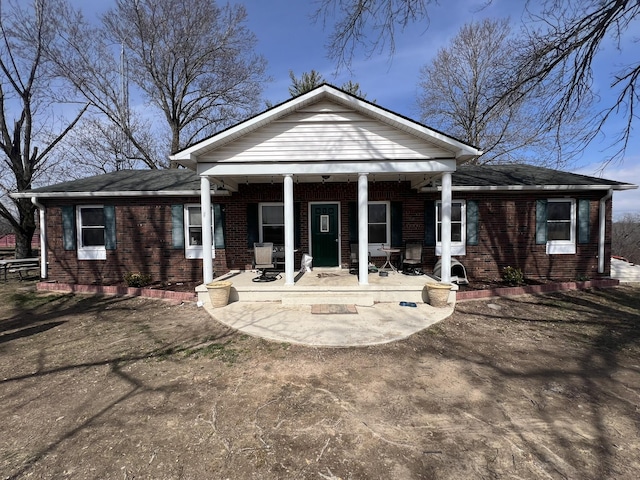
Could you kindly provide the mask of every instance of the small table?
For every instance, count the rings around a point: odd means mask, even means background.
[[[385,247],[384,246],[379,249],[386,255],[386,261],[380,269],[383,270],[388,267],[394,272],[396,273],[398,272],[394,265],[391,262],[391,258],[393,254],[401,253],[399,252],[403,251],[399,248]]]

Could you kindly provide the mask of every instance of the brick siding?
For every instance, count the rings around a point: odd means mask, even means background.
[[[121,282],[125,272],[138,271],[150,274],[154,281],[173,282],[201,281],[202,277],[202,260],[185,258],[184,249],[173,249],[171,204],[199,203],[199,198],[150,198],[138,197],[98,202],[94,199],[85,202],[66,200],[47,201],[47,214],[49,279],[61,282],[108,285]],[[505,266],[520,267],[528,278],[568,279],[597,278],[599,200],[605,192],[580,192],[569,195],[557,195],[552,192],[528,193],[509,192],[453,193],[454,200],[476,200],[479,208],[479,245],[466,245],[466,255],[456,257],[465,267],[470,279],[497,279]],[[590,200],[589,244],[576,244],[577,255],[546,255],[544,246],[535,243],[535,212],[537,199],[556,198],[561,196]],[[239,191],[228,197],[212,197],[212,203],[221,203],[225,218],[225,248],[215,251],[214,272],[219,275],[233,269],[244,269],[252,263],[252,252],[247,243],[247,205],[251,203],[284,201],[282,184],[239,185]],[[117,249],[107,251],[107,260],[77,260],[77,251],[65,251],[63,247],[61,206],[84,204],[106,203],[115,205]],[[343,267],[349,264],[349,232],[348,203],[357,201],[357,183],[294,184],[294,201],[300,203],[300,250],[296,255],[296,267],[309,246],[308,217],[309,202],[341,202],[341,255]],[[403,201],[403,221],[402,236],[404,241],[424,239],[424,201],[440,199],[440,193],[416,193],[407,182],[369,182],[369,197],[371,201]],[[606,215],[607,222],[605,275],[608,275],[611,238],[611,203],[609,199]],[[437,259],[434,247],[424,246],[423,269],[430,273]]]

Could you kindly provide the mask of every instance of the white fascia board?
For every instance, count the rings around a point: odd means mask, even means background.
[[[349,162],[295,163],[283,162],[242,164],[234,163],[202,163],[198,165],[198,175],[215,177],[220,176],[255,176],[292,174],[297,175],[325,175],[368,173],[374,174],[391,173],[407,174],[414,173],[445,172],[454,172],[456,168],[456,161],[452,159],[432,159],[416,161],[383,161]]]
[[[178,191],[169,190],[167,191],[124,191],[108,192],[104,191],[92,192],[22,192],[10,194],[11,198],[30,198],[34,197],[39,199],[60,198],[107,198],[114,197],[118,198],[125,197],[165,197],[200,196],[200,190],[186,190]],[[212,189],[211,194],[217,196],[225,196],[230,194],[227,190],[216,190]]]
[[[591,191],[606,190],[612,189],[615,190],[626,190],[639,188],[637,185],[522,185],[513,185],[511,186],[452,186],[452,191],[461,192],[503,191],[583,191],[587,190]],[[438,192],[442,190],[441,186],[435,187],[424,187],[419,190],[424,193],[433,192]]]

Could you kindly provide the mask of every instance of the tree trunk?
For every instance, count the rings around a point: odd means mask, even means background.
[[[36,208],[30,201],[30,199],[21,199],[16,200],[19,212],[19,227],[15,229],[16,242],[15,251],[15,259],[33,257],[33,252],[31,244],[36,227],[35,220],[35,212]]]

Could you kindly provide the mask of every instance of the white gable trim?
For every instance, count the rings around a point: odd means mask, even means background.
[[[203,158],[209,153],[256,130],[324,99],[343,105],[360,113],[365,116],[402,131],[425,142],[431,143],[450,153],[451,157],[461,162],[477,157],[483,152],[477,149],[429,128],[370,103],[361,100],[329,85],[323,85],[307,93],[292,99],[237,125],[198,143],[170,157],[172,161],[193,166],[200,162],[208,162]]]

